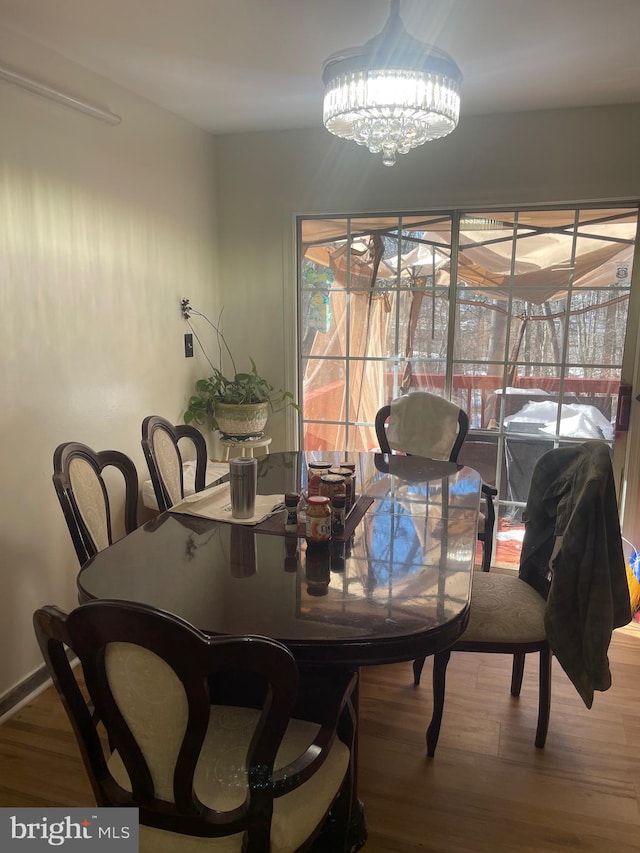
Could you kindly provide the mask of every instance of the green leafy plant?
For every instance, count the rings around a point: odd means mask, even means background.
[[[251,368],[249,372],[237,372],[234,358],[218,324],[212,323],[205,315],[198,312],[189,305],[189,300],[183,299],[181,304],[183,315],[187,321],[211,368],[211,376],[197,380],[195,384],[195,394],[190,397],[187,409],[183,416],[185,424],[196,423],[202,425],[212,422],[214,430],[218,428],[215,413],[215,403],[236,404],[245,404],[268,403],[272,412],[280,411],[290,404],[298,412],[298,407],[291,392],[278,390],[258,373],[254,360],[249,357]],[[192,313],[202,317],[216,332],[220,366],[216,367],[211,361],[190,322]],[[231,364],[232,371],[226,376],[222,370],[222,357],[225,353]]]

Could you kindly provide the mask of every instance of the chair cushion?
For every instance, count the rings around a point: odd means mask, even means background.
[[[542,596],[528,584],[516,576],[487,572],[474,572],[473,576],[469,623],[467,629],[460,638],[459,642],[493,642],[516,643],[536,642],[544,640],[546,636],[544,621],[546,602]]]
[[[168,664],[151,652],[133,644],[116,642],[108,645],[105,651],[105,665],[112,693],[149,766],[157,797],[173,802],[173,771],[188,717],[187,703],[181,684]],[[210,710],[209,725],[194,776],[195,791],[204,804],[213,809],[224,811],[234,809],[244,802],[247,792],[245,762],[247,750],[260,715],[257,710],[242,707],[213,705]],[[336,738],[323,764],[306,783],[275,800],[272,824],[272,853],[288,853],[296,850],[320,822],[340,788],[347,771],[350,756],[348,747]],[[209,849],[218,853],[241,853],[242,834],[219,838],[196,838],[147,827],[140,827],[141,852],[158,853],[173,850],[188,853]],[[318,730],[318,724],[291,719],[274,763],[277,769],[290,763],[307,750]],[[131,788],[128,774],[118,753],[114,752],[108,762],[109,770],[118,783],[127,790]]]
[[[98,551],[105,549],[110,545],[107,520],[107,512],[102,484],[92,465],[80,457],[72,458],[69,464],[69,479],[78,510]]]
[[[152,436],[153,449],[160,475],[173,505],[177,503],[182,499],[181,488],[181,463],[178,449],[171,436],[163,429],[159,428],[155,430]]]
[[[212,706],[209,727],[195,774],[195,789],[199,798],[210,808],[225,811],[241,805],[246,795],[246,776],[244,758],[259,715],[257,710],[232,706]],[[317,772],[304,784],[274,801],[271,853],[289,853],[296,850],[312,833],[323,817],[340,788],[348,768],[349,751],[346,745],[336,739],[325,761]],[[242,834],[219,838],[203,838],[179,835],[154,828],[140,826],[141,853],[162,853],[174,850],[187,853],[209,849],[218,853],[241,853]],[[293,761],[306,750],[318,730],[317,724],[291,719],[276,759],[276,769]],[[115,751],[108,762],[109,771],[123,788],[130,790],[128,775],[119,755]]]

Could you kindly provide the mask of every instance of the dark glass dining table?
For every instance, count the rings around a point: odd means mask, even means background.
[[[307,543],[304,537],[284,533],[285,509],[256,526],[221,522],[173,510],[162,513],[91,559],[80,571],[77,582],[80,602],[105,598],[143,602],[180,616],[206,633],[217,635],[259,634],[278,639],[292,651],[302,673],[311,674],[327,669],[397,662],[427,656],[451,646],[467,625],[481,488],[481,476],[469,467],[417,457],[364,453],[322,453],[287,452],[270,454],[258,459],[258,494],[307,493],[307,462],[322,459],[336,465],[345,462],[355,465],[355,503],[346,520],[344,535],[322,545]],[[354,781],[349,850],[360,850],[367,838],[364,810]],[[328,834],[313,850],[334,851],[336,841]],[[357,717],[357,691],[353,707]],[[197,502],[188,506],[197,512]]]
[[[265,526],[224,523],[190,515],[164,512],[92,558],[80,571],[77,582],[80,601],[111,598],[142,602],[176,614],[210,635],[257,634],[276,638],[289,647],[300,665],[335,664],[355,666],[395,662],[432,654],[453,644],[467,624],[481,485],[480,475],[469,467],[415,457],[364,453],[326,453],[321,456],[335,465],[344,461],[354,463],[358,521],[347,519],[346,536],[325,545],[308,545],[304,538],[284,534],[284,509]],[[308,462],[319,459],[319,453],[290,452],[269,454],[258,459],[258,494],[306,492]]]

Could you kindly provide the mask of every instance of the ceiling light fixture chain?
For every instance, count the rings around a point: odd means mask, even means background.
[[[323,124],[331,133],[365,146],[373,153],[382,153],[384,164],[390,166],[395,163],[397,154],[404,154],[413,148],[451,133],[458,124],[462,75],[454,60],[442,50],[419,41],[407,33],[400,17],[399,0],[391,0],[390,14],[382,32],[361,47],[346,49],[332,55],[324,62],[323,79],[325,87]]]

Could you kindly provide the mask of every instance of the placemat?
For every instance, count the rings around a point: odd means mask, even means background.
[[[347,540],[353,533],[357,525],[363,517],[369,507],[373,502],[373,498],[365,496],[360,496],[353,507],[348,514],[345,520],[345,529],[344,534],[332,537],[338,540]],[[254,532],[285,536],[286,535],[293,536],[284,529],[286,514],[286,509],[285,511],[277,512],[258,524],[254,528]],[[304,537],[306,532],[304,524],[298,524],[297,537]]]
[[[170,508],[170,512],[186,514],[222,522],[245,525],[256,525],[267,518],[276,510],[284,504],[284,495],[256,495],[254,516],[244,519],[236,518],[232,516],[230,493],[230,484],[225,482],[184,498],[181,502]]]

